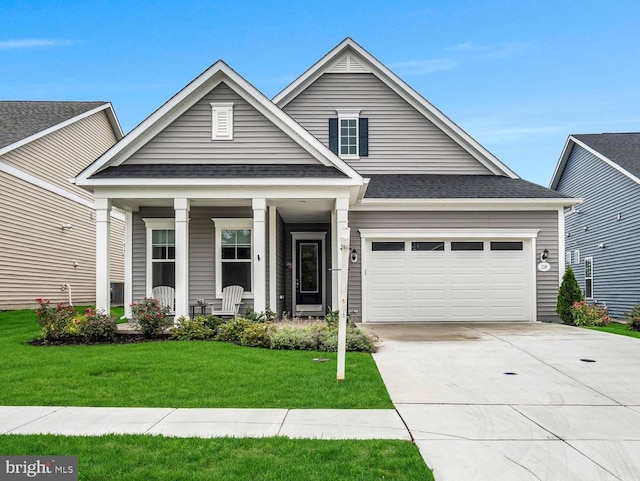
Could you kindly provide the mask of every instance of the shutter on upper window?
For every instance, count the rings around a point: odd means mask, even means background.
[[[211,103],[212,109],[212,140],[233,140],[233,103]]]
[[[338,154],[338,118],[329,118],[329,148],[334,154]]]
[[[368,118],[359,118],[359,156],[364,157],[368,156]]]

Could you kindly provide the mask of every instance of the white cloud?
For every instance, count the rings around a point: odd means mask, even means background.
[[[0,40],[0,50],[24,49],[56,47],[72,45],[72,42],[67,40],[53,39],[12,39],[10,40]]]
[[[458,65],[458,62],[452,59],[441,59],[437,60],[412,60],[393,63],[389,65],[390,69],[399,74],[412,75],[423,75],[441,71],[450,70],[454,68]]]

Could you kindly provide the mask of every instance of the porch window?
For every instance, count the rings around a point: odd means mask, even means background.
[[[215,222],[216,236],[216,293],[220,297],[224,288],[230,285],[238,285],[243,287],[245,293],[252,293],[252,231],[253,219],[236,219],[220,218],[211,220]]]
[[[175,288],[175,229],[174,218],[144,218],[147,234],[147,257],[146,282],[148,295],[155,286],[167,286]]]

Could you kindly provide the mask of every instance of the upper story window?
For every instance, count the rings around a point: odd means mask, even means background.
[[[356,160],[364,156],[368,156],[368,119],[360,117],[360,110],[354,109],[337,109],[338,118],[329,118],[329,146],[332,151],[344,159]]]
[[[233,103],[227,102],[219,102],[217,103],[211,103],[212,111],[212,140],[233,140]]]

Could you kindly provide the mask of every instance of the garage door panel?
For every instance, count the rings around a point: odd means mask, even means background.
[[[371,251],[369,242],[367,249],[368,262],[364,285],[367,290],[367,321],[521,321],[530,320],[532,293],[534,288],[531,257],[532,253],[530,242],[523,242],[523,250],[505,251],[490,251],[491,241],[484,241],[484,251],[451,251],[451,242],[444,239],[445,251],[413,251],[409,248],[416,239],[403,239],[408,247],[403,251]]]

